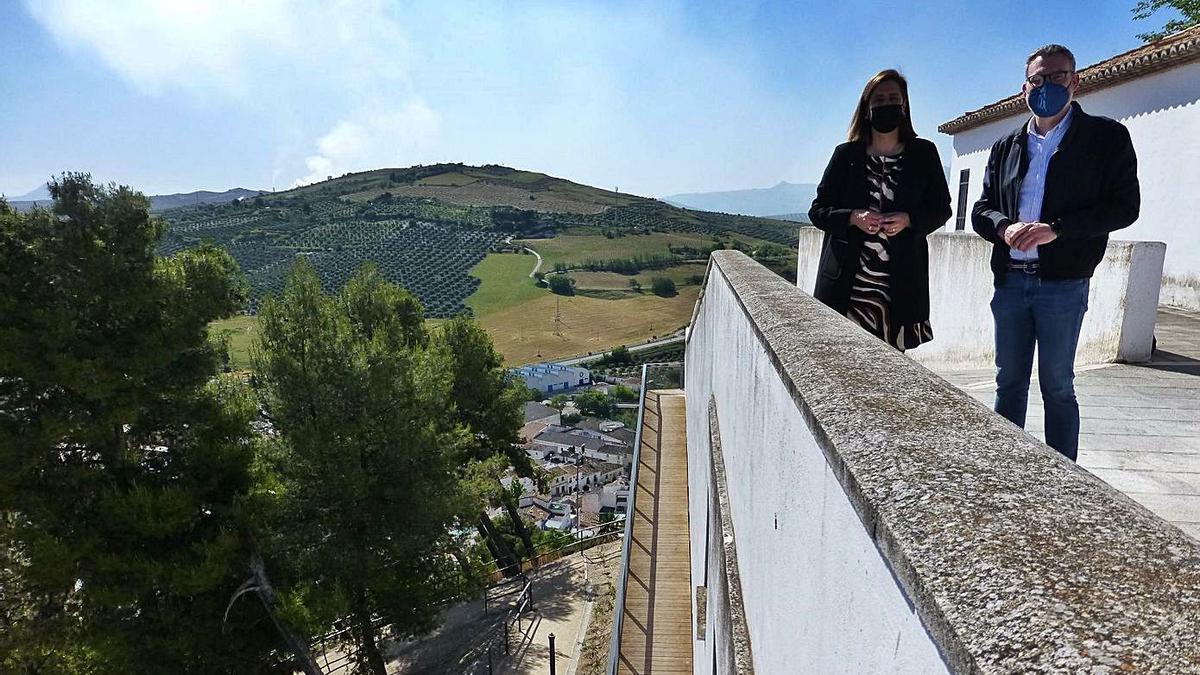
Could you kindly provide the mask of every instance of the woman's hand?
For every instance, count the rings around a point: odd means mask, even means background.
[[[911,225],[909,214],[905,212],[894,212],[881,215],[880,228],[889,236],[893,236],[907,228]]]
[[[882,225],[883,215],[875,211],[863,209],[851,212],[850,222],[864,232],[873,235],[878,233]]]

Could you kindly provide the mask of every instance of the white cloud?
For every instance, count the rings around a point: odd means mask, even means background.
[[[418,98],[404,104],[400,109],[368,115],[359,120],[341,120],[317,142],[317,154],[305,159],[309,174],[297,180],[296,185],[308,184],[347,172],[391,166],[403,166],[416,163],[419,157],[415,154],[435,146],[440,126],[438,116]]]
[[[249,85],[245,63],[256,52],[292,52],[298,48],[297,25],[289,19],[285,0],[258,0],[254,2],[122,0],[96,2],[85,0],[26,0],[29,11],[64,47],[97,55],[110,68],[141,89],[156,93],[168,88],[202,91],[244,92]]]
[[[164,99],[185,95],[185,103],[221,110],[232,109],[269,148],[272,186],[311,182],[348,171],[440,161],[497,162],[651,194],[774,183],[794,160],[796,143],[780,132],[795,127],[792,112],[754,76],[770,70],[733,24],[718,37],[692,31],[684,0],[561,2],[546,1],[442,0],[24,0],[29,11],[67,51],[105,65],[139,91]]]
[[[25,0],[29,11],[65,49],[100,61],[134,87],[154,97],[182,93],[201,106],[234,103],[263,117],[264,133],[285,137],[275,156],[275,177],[299,175],[300,160],[328,119],[341,120],[316,141],[316,154],[302,160],[309,173],[297,182],[309,182],[351,170],[372,168],[372,162],[398,163],[437,135],[438,117],[412,90],[409,80],[410,46],[396,15],[396,5],[384,0],[43,0]]]
[[[215,95],[252,96],[279,89],[274,84],[281,79],[301,85],[334,81],[352,86],[358,81],[401,78],[405,71],[406,39],[384,0],[108,0],[25,0],[29,11],[65,48],[94,55],[129,82],[151,94],[180,89],[206,98]]]

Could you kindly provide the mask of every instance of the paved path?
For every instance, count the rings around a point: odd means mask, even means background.
[[[527,247],[522,247],[527,251],[531,253],[536,256],[536,263],[533,269],[529,274],[530,279],[534,277],[540,269],[543,263],[543,259],[537,251],[531,248]]]
[[[555,634],[556,673],[565,673],[575,670],[579,655],[578,649],[583,633],[587,630],[586,620],[592,599],[588,589],[598,581],[599,568],[612,566],[614,558],[619,558],[621,545],[617,542],[574,555],[549,565],[538,573],[535,585],[535,608],[520,646],[511,658],[496,668],[497,674],[544,675],[550,672],[549,634]]]
[[[614,569],[619,566],[621,543],[617,541],[567,556],[532,572],[534,608],[513,625],[510,634],[510,656],[504,656],[501,637],[505,617],[510,616],[523,581],[514,579],[492,590],[492,597],[500,597],[489,604],[489,613],[485,614],[482,600],[472,600],[446,609],[440,617],[441,623],[433,632],[416,640],[396,645],[389,652],[389,672],[410,675],[483,675],[488,673],[488,649],[492,650],[493,673],[508,675],[544,675],[549,672],[548,635],[556,635],[557,673],[565,673],[576,664],[581,635],[586,630],[585,619],[592,598],[589,588],[604,583],[609,583]],[[331,674],[349,671],[328,669]]]
[[[648,393],[642,428],[642,443],[633,519],[633,543],[631,547],[617,672],[623,675],[652,675],[662,673],[692,673],[692,666],[690,550],[689,539],[685,398],[681,390],[661,390]]]
[[[1076,388],[1081,410],[1080,465],[1195,538],[1200,539],[1200,315],[1165,308],[1159,312],[1156,334],[1159,348],[1150,364],[1129,365],[1117,364],[1079,368],[1077,372]],[[990,407],[994,401],[994,371],[988,370],[938,373],[958,387]],[[1031,389],[1027,431],[1043,439],[1044,413],[1035,375]]]
[[[629,346],[628,349],[631,353],[642,351],[655,347],[663,345],[681,342],[685,340],[685,331],[680,330],[669,336]],[[609,350],[593,353],[595,354],[567,359],[554,362],[559,365],[570,366],[577,365],[594,360],[602,356]]]

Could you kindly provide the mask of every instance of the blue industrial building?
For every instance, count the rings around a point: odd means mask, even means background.
[[[509,370],[512,375],[521,379],[530,387],[548,395],[564,392],[590,384],[590,371],[585,368],[552,364],[533,364]]]

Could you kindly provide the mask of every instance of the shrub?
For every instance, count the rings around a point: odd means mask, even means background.
[[[612,395],[620,402],[630,403],[638,401],[638,394],[631,388],[625,385],[616,385],[612,390]]]
[[[576,396],[575,403],[582,413],[588,416],[606,418],[611,417],[615,409],[613,401],[609,396],[599,391],[590,390]]]
[[[560,295],[569,296],[574,295],[575,280],[569,277],[562,275],[554,275],[548,279],[549,288],[551,292]]]
[[[666,277],[657,276],[651,279],[651,289],[653,293],[662,297],[671,297],[677,294],[677,289],[674,281]]]

